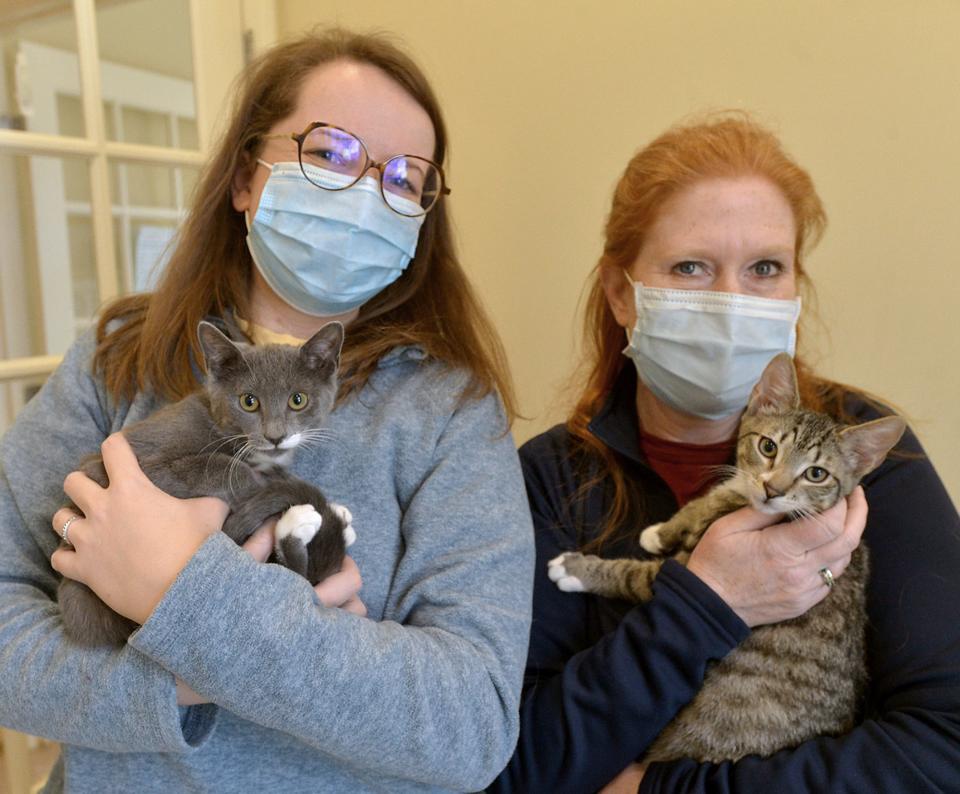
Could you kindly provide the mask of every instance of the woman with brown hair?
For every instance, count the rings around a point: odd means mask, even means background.
[[[502,349],[453,252],[445,178],[446,134],[438,104],[420,69],[385,38],[333,31],[280,44],[250,66],[232,120],[201,179],[191,211],[157,292],[122,299],[106,309],[96,333],[81,338],[3,440],[0,530],[4,552],[0,567],[0,722],[61,741],[64,750],[46,790],[255,791],[476,790],[487,784],[508,759],[517,731],[517,708],[528,629],[532,553],[529,513],[509,426],[515,407]],[[293,470],[351,511],[358,537],[341,571],[312,590],[302,577],[264,562],[272,546],[271,527],[260,528],[241,549],[219,531],[226,508],[217,499],[177,500],[146,480],[119,429],[198,388],[199,320],[232,316],[254,343],[300,343],[332,319],[345,324],[340,393],[325,430],[330,442],[298,450]],[[88,585],[116,611],[142,625],[120,650],[78,647],[66,641],[52,594],[56,588],[56,571]],[[111,486],[103,488],[69,470],[101,444]],[[63,511],[64,489],[85,515]],[[56,550],[57,531],[72,544]]]
[[[611,558],[642,557],[638,531],[666,519],[714,483],[717,471],[732,460],[739,421],[754,383],[777,352],[794,353],[801,294],[810,287],[803,258],[825,228],[826,216],[809,175],[786,154],[775,136],[745,115],[728,114],[670,129],[632,157],[614,193],[603,254],[593,272],[585,321],[587,377],[569,420],[523,445],[521,458],[534,518],[537,552],[534,611],[518,749],[492,791],[597,791],[903,791],[954,790],[960,761],[960,576],[960,520],[936,474],[909,430],[899,451],[872,473],[852,495],[818,517],[790,522],[745,507],[712,523],[684,567],[668,559],[655,580],[652,600],[636,606],[586,593],[562,592],[548,576],[548,561],[577,548]],[[818,738],[764,759],[754,756],[715,765],[686,760],[644,765],[644,754],[661,731],[698,692],[709,667],[746,639],[752,627],[800,616],[826,596],[835,578],[842,576],[863,531],[871,550],[867,650],[870,680],[860,722],[848,735]],[[882,408],[860,392],[814,375],[800,357],[796,361],[803,404],[853,424],[877,417]]]

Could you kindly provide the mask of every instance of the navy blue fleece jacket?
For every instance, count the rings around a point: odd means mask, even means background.
[[[636,606],[591,595],[563,593],[546,577],[546,561],[597,536],[607,504],[606,486],[597,483],[575,510],[573,496],[585,481],[571,435],[560,425],[525,444],[520,453],[534,518],[537,552],[533,624],[522,706],[520,741],[512,761],[490,790],[497,792],[589,792],[597,790],[631,762],[641,759],[651,741],[701,686],[707,666],[733,649],[749,632],[746,626],[700,579],[672,561],[662,567],[651,602]],[[847,736],[813,740],[765,759],[750,756],[737,763],[700,764],[687,760],[649,766],[639,792],[892,792],[960,792],[960,519],[943,486],[912,432],[899,447],[909,455],[891,457],[864,481],[870,511],[864,539],[871,549],[872,574],[868,590],[868,661],[870,682],[862,720]],[[618,455],[630,480],[642,494],[646,525],[666,519],[677,507],[669,488],[646,464],[640,450],[634,402],[635,374],[628,366],[609,402],[591,424],[591,431]],[[634,540],[626,539],[603,552],[610,557],[642,555]],[[866,404],[854,401],[849,406],[860,422],[877,416]]]

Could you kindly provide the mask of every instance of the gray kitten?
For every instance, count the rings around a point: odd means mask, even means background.
[[[802,616],[782,623],[757,627],[743,643],[709,669],[700,692],[661,733],[643,759],[651,762],[686,758],[715,763],[754,754],[766,756],[819,735],[841,735],[853,727],[866,679],[865,654],[865,587],[868,575],[868,551],[862,543],[826,598]],[[878,466],[906,429],[902,418],[891,416],[854,426],[844,426],[826,415],[800,408],[794,366],[787,353],[772,359],[754,389],[740,425],[735,475],[689,503],[668,520],[640,532],[640,546],[654,555],[669,555],[684,565],[705,530],[716,518],[748,505],[763,512],[794,517],[822,512],[850,493],[863,476]],[[647,601],[663,560],[610,560],[568,552],[549,562],[549,576],[562,590],[583,591],[635,601]]]
[[[340,568],[346,546],[356,538],[347,508],[328,502],[318,488],[289,474],[283,467],[290,463],[298,444],[324,439],[322,426],[333,407],[337,391],[337,371],[344,332],[341,323],[328,323],[299,348],[285,345],[256,346],[232,341],[209,322],[200,322],[198,333],[208,373],[203,389],[122,430],[145,473],[161,490],[181,499],[215,495],[231,506],[222,530],[234,541],[241,544],[264,520],[279,514],[272,560],[303,574],[313,585]],[[109,609],[85,584],[63,578],[57,593],[66,635],[77,643],[91,646],[123,644],[137,625]],[[102,486],[109,484],[100,454],[85,457],[78,468]]]

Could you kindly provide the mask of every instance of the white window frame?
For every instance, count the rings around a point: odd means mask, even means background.
[[[18,130],[0,129],[0,155],[46,155],[83,158],[88,163],[94,248],[100,302],[108,301],[121,293],[116,264],[109,182],[109,162],[133,162],[169,166],[201,166],[215,134],[219,116],[225,106],[230,84],[243,65],[245,11],[255,24],[253,37],[261,47],[269,44],[276,36],[274,0],[189,0],[199,151],[107,141],[105,134],[97,34],[95,0],[73,0],[85,135],[81,138]],[[0,382],[44,376],[50,373],[61,360],[58,354],[0,359]],[[68,260],[63,260],[61,280],[69,281]]]
[[[122,109],[134,108],[164,115],[169,118],[173,150],[179,149],[177,119],[196,121],[195,99],[192,81],[170,77],[101,60],[100,67],[102,100],[112,105],[116,138],[123,140]],[[65,352],[77,335],[88,327],[95,318],[76,316],[71,279],[64,278],[63,265],[71,260],[66,224],[50,224],[36,240],[41,302],[43,307],[44,336],[48,351],[55,354]],[[29,67],[22,87],[32,99],[32,109],[26,129],[61,130],[57,96],[81,97],[76,53],[24,40],[18,47]],[[30,162],[31,193],[35,218],[93,217],[91,202],[67,201],[63,170],[58,160],[43,159]],[[127,163],[119,162],[119,195],[113,196],[111,218],[120,220],[125,284],[108,285],[119,290],[133,282],[133,264],[129,258],[131,218],[176,222],[181,219],[184,201],[181,180],[176,178],[174,209],[130,206],[128,199]],[[5,305],[18,302],[25,303],[25,295],[5,294]],[[203,156],[196,152],[193,157],[198,160]]]

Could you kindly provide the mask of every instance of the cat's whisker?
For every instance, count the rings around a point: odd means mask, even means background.
[[[236,434],[222,439],[217,443],[215,448],[209,453],[205,467],[204,476],[206,477],[209,472],[209,467],[218,451],[225,445],[237,441],[235,440],[246,438],[246,434]],[[201,449],[199,453],[203,452],[216,442],[210,442]]]
[[[301,441],[310,441],[323,442],[336,441],[337,437],[333,434],[311,433],[300,433]]]
[[[199,451],[199,453],[203,453],[211,446],[216,445],[215,449],[211,452],[211,455],[215,454],[219,449],[222,446],[233,441],[247,437],[246,434],[241,433],[220,438],[216,438],[202,447]]]
[[[791,515],[797,518],[808,519],[825,530],[830,531],[830,529],[826,522],[821,518],[820,513],[808,507],[798,504],[791,511]]]
[[[732,464],[719,464],[717,465],[707,467],[708,470],[717,475],[722,475],[724,474],[733,476],[742,471],[742,470],[739,466]]]
[[[319,427],[309,428],[300,431],[300,446],[308,448],[317,448],[324,444],[337,441],[337,436],[335,432],[327,428]]]
[[[335,431],[329,428],[319,427],[313,428],[306,428],[298,432],[303,436],[308,437],[313,437],[334,438],[336,435]]]
[[[726,481],[734,478],[743,473],[742,469],[735,465],[727,464],[718,464],[720,465],[708,466],[704,474],[696,484],[698,488],[712,482]]]
[[[227,488],[230,493],[235,493],[235,478],[240,465],[245,457],[255,449],[253,442],[248,438],[233,455],[227,472]]]

